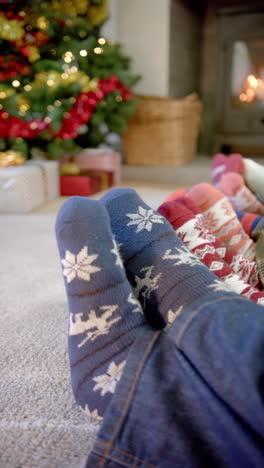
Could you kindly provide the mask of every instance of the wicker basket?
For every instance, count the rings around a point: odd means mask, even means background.
[[[128,130],[124,133],[124,146],[127,164],[131,165],[152,166],[181,166],[191,161],[195,156],[198,136],[200,128],[200,122],[202,106],[197,94],[194,93],[182,99],[172,99],[166,98],[138,96],[138,107],[135,115],[129,124]]]

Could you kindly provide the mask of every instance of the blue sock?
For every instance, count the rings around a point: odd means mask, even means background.
[[[129,280],[133,288],[135,296],[139,299],[147,319],[151,325],[157,328],[161,328],[172,321],[181,312],[184,307],[189,305],[198,299],[215,291],[231,291],[222,281],[217,279],[202,263],[187,250],[166,219],[150,208],[138,195],[133,189],[118,188],[112,189],[105,195],[100,200],[106,207],[110,216],[113,233],[120,246],[121,253]]]
[[[133,295],[130,284],[127,279],[116,241],[113,238],[109,218],[105,209],[99,202],[80,197],[72,197],[64,203],[59,212],[56,222],[56,234],[67,294],[69,313],[69,331],[68,344],[72,386],[74,395],[77,402],[88,415],[101,420],[110,402],[124,367],[130,347],[138,333],[140,326],[146,322],[140,305]]]

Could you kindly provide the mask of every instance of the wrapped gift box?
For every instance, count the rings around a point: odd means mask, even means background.
[[[114,185],[119,184],[121,180],[121,157],[120,153],[112,151],[111,149],[85,149],[75,156],[75,160],[76,164],[80,167],[81,171],[85,170],[104,171],[108,172],[112,172],[113,176],[113,181]]]
[[[71,176],[65,175],[67,176],[60,176],[60,192],[62,196],[87,196],[91,195],[100,191],[101,181],[99,176],[91,176],[81,175]]]
[[[60,193],[59,170],[59,165],[57,161],[37,160],[30,160],[26,162],[27,165],[39,167],[41,171],[43,180],[45,199],[48,201],[53,200],[59,197]]]
[[[42,173],[40,167],[25,165],[13,166],[2,168],[0,171],[0,213],[25,213],[29,212],[43,204],[45,198]]]
[[[80,175],[84,175],[92,177],[98,177],[100,180],[100,191],[103,191],[108,189],[114,185],[113,178],[113,173],[109,171],[104,171],[86,170],[82,170]]]

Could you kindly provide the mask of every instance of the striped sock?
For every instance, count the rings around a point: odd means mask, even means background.
[[[111,400],[125,364],[128,352],[141,326],[145,321],[141,307],[133,295],[131,288],[128,282],[116,242],[113,238],[108,215],[104,207],[99,202],[79,197],[72,197],[64,203],[58,214],[56,222],[56,235],[63,271],[68,302],[69,314],[69,332],[68,343],[72,388],[76,401],[87,414],[94,418],[101,420]]]
[[[255,255],[254,243],[245,232],[241,224],[237,218],[236,214],[229,202],[222,192],[209,184],[203,183],[195,186],[187,193],[187,197],[191,199],[196,203],[203,214],[205,223],[208,230],[226,244],[227,248],[235,249],[242,255],[254,261]]]
[[[190,210],[186,206],[184,198],[175,201],[163,203],[157,211],[164,216],[170,223],[180,239],[181,239],[191,253],[192,253],[218,277],[224,281],[236,292],[242,295],[246,295],[250,299],[256,302],[260,301],[264,303],[264,294],[258,289],[251,286],[242,280],[240,276],[236,274],[232,268],[219,256],[216,239],[205,227],[203,223],[203,218],[201,214],[194,216]],[[251,263],[247,260],[243,270],[247,269],[247,263]]]
[[[186,248],[165,218],[146,205],[133,189],[111,189],[101,200],[108,210],[111,221],[112,229],[118,242],[121,246],[121,251],[128,278],[134,290],[135,295],[141,302],[147,320],[154,326],[159,328],[171,322],[185,307],[190,305],[199,299],[213,292],[220,291],[231,292],[230,287],[218,279],[193,255]]]
[[[249,213],[239,210],[235,210],[238,218],[242,225],[245,232],[251,237],[252,237],[252,233],[256,227],[259,222],[260,221],[264,218],[263,216],[257,215],[253,213]]]
[[[235,209],[242,210],[247,212],[259,214],[264,216],[264,206],[260,203],[256,197],[251,191],[245,184],[243,177],[239,174],[234,172],[229,172],[224,174],[220,182],[220,188],[223,193],[229,198],[230,202],[234,207]]]

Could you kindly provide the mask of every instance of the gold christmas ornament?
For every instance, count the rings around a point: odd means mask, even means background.
[[[74,162],[70,162],[63,164],[60,168],[60,174],[63,175],[79,175],[80,173],[80,169],[78,165]]]
[[[24,163],[25,159],[21,152],[19,152],[11,150],[6,150],[8,151],[0,152],[0,167],[6,167],[11,166],[20,165]]]

